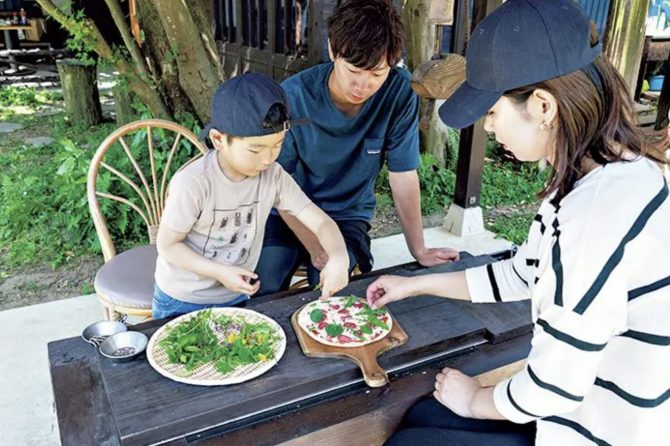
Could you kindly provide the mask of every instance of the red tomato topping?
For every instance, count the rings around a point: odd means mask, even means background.
[[[348,336],[344,335],[339,335],[337,338],[338,342],[341,343],[348,343],[353,341],[353,339]]]
[[[350,322],[346,322],[343,324],[345,328],[355,329],[359,327],[354,323]]]
[[[336,310],[340,309],[340,305],[335,304],[331,304],[330,307],[331,308],[335,310]]]

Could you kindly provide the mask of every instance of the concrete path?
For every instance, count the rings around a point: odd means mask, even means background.
[[[51,446],[60,444],[47,358],[47,342],[80,335],[84,327],[102,318],[102,311],[94,295],[88,295],[4,311],[0,315],[0,396],[0,445],[15,446],[29,445]],[[497,252],[508,248],[512,245],[503,239],[494,239],[492,233],[485,233],[480,236],[464,239],[457,237],[441,228],[425,229],[426,244],[430,247],[447,246],[477,254]],[[408,262],[412,260],[402,234],[372,240],[372,251],[375,258],[375,269]]]

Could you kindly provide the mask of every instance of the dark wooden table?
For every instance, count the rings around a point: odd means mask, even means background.
[[[375,444],[394,428],[406,408],[420,397],[431,392],[435,373],[448,363],[474,376],[516,361],[527,356],[531,329],[529,306],[525,303],[478,305],[425,296],[391,304],[389,308],[410,337],[408,343],[383,354],[378,361],[389,373],[390,385],[376,389],[367,387],[358,368],[348,360],[307,358],[302,353],[288,319],[295,310],[318,295],[313,291],[284,293],[252,299],[247,306],[277,320],[287,334],[287,350],[278,365],[259,378],[232,386],[210,387],[193,386],[170,381],[154,371],[145,358],[122,364],[113,363],[100,356],[95,349],[77,337],[50,343],[48,348],[51,374],[62,445],[102,444],[107,445],[188,444],[211,445],[329,444]],[[408,264],[358,277],[342,293],[363,295],[367,285],[381,273],[413,275],[462,269],[492,261],[490,256],[470,257],[465,254],[460,262],[433,268],[421,268],[416,264]],[[148,322],[134,327],[150,336],[165,320]]]

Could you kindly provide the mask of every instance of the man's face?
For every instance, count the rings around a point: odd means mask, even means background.
[[[338,100],[353,105],[358,105],[362,104],[376,93],[381,87],[389,75],[390,67],[384,57],[377,66],[372,69],[367,70],[356,67],[348,62],[341,56],[333,58],[334,65],[333,74],[334,74],[332,87]]]

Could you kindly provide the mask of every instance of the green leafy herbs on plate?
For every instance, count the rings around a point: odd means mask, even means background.
[[[159,342],[168,357],[170,363],[184,365],[186,376],[201,365],[212,362],[220,373],[228,373],[240,366],[269,360],[274,358],[274,347],[280,338],[274,328],[268,322],[248,323],[241,317],[224,315],[214,316],[210,310],[200,312],[193,317],[184,320],[168,330],[167,336]]]

